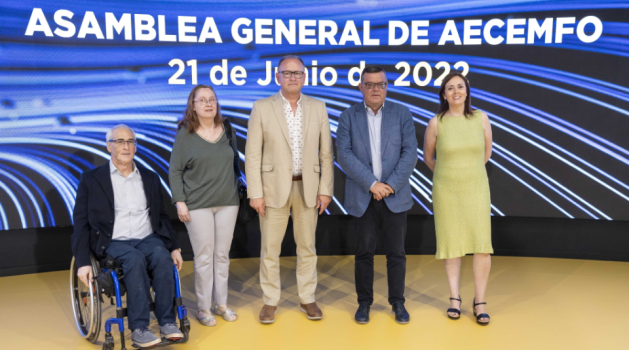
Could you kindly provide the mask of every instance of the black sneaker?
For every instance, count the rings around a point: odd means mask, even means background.
[[[410,322],[410,317],[402,302],[397,302],[399,303],[394,303],[392,306],[392,311],[395,315],[395,321],[400,324],[406,324]]]
[[[357,311],[355,315],[355,321],[360,324],[365,324],[369,323],[369,319],[370,305],[368,304],[360,304]]]

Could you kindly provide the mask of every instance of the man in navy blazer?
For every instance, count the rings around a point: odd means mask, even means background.
[[[78,268],[78,277],[86,286],[94,275],[90,260],[90,251],[98,261],[110,255],[122,264],[127,292],[128,325],[132,332],[132,341],[140,347],[150,347],[162,341],[148,329],[150,317],[149,303],[150,279],[155,293],[155,315],[158,320],[162,337],[173,340],[184,337],[177,327],[173,309],[175,284],[174,280],[173,261],[179,270],[183,263],[176,234],[164,209],[159,178],[157,174],[137,164],[133,160],[137,145],[135,134],[128,126],[118,125],[106,134],[107,148],[111,155],[111,160],[102,166],[84,172],[80,177],[74,211],[74,233],[72,237],[72,249]]]
[[[417,161],[417,141],[413,118],[408,108],[402,105],[386,99],[387,78],[383,68],[376,66],[367,66],[363,70],[359,87],[365,99],[341,114],[337,131],[336,145],[339,163],[347,176],[345,188],[345,207],[349,214],[354,216],[354,230],[357,237],[358,247],[355,257],[355,280],[359,306],[355,316],[356,322],[363,324],[369,322],[370,306],[373,302],[374,259],[378,229],[382,229],[384,246],[386,251],[389,294],[389,300],[397,322],[404,324],[409,322],[410,318],[404,306],[404,296],[406,265],[404,245],[407,227],[407,212],[413,205],[409,180]]]

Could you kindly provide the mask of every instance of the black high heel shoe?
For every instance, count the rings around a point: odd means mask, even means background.
[[[474,316],[476,316],[477,322],[480,326],[481,325],[485,326],[489,324],[490,315],[486,314],[487,313],[477,314],[475,307],[478,305],[486,305],[486,302],[476,303],[475,302],[475,298],[473,302]],[[483,318],[487,318],[489,320],[486,322],[482,322],[479,320]]]
[[[449,300],[454,300],[459,301],[459,309],[452,308],[448,308],[447,310],[447,314],[450,319],[457,320],[460,318],[461,312],[460,308],[462,303],[460,295],[459,298],[449,298]],[[451,316],[450,313],[455,313],[458,315],[455,317]]]

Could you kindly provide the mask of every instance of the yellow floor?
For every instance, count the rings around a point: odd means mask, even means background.
[[[464,258],[462,276],[463,315],[459,321],[449,320],[444,313],[448,303],[448,290],[442,261],[435,260],[433,256],[409,256],[407,261],[406,306],[412,316],[409,325],[396,325],[387,302],[386,269],[384,256],[376,257],[375,303],[372,308],[371,321],[368,325],[358,325],[352,320],[356,308],[353,257],[331,256],[319,258],[319,286],[317,290],[317,300],[324,314],[322,321],[309,321],[299,310],[295,274],[295,258],[282,258],[282,275],[283,297],[274,325],[262,325],[256,320],[263,301],[258,277],[259,259],[233,259],[231,267],[229,304],[239,315],[237,322],[229,323],[219,318],[217,327],[202,327],[196,319],[193,286],[192,262],[186,262],[181,274],[183,292],[192,322],[190,343],[168,347],[163,349],[324,349],[629,349],[625,331],[629,331],[629,263],[537,258],[494,257],[487,295],[488,311],[492,318],[489,327],[477,326],[472,313],[473,283],[470,257]],[[68,271],[0,278],[0,349],[100,349],[104,331],[99,342],[94,345],[80,338],[75,326],[70,301]],[[109,306],[104,310],[105,317],[113,316],[113,308]],[[151,329],[158,331],[157,323],[153,319]],[[120,349],[118,335],[116,333],[116,349]]]

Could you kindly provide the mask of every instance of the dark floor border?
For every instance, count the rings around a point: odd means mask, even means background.
[[[622,261],[629,261],[629,221],[572,220],[568,219],[503,217],[492,217],[492,239],[495,255]],[[71,258],[70,238],[73,227],[55,227],[53,228],[0,231],[0,276],[8,276],[68,269]],[[352,218],[345,216],[321,216],[317,229],[317,251],[319,255],[354,255],[355,235],[353,231]],[[406,254],[435,254],[436,248],[434,222],[432,216],[409,216],[406,243]],[[230,255],[233,258],[259,257],[260,247],[260,233],[257,219],[245,225],[237,224]],[[180,234],[184,259],[189,261],[194,257],[184,225],[179,222],[174,222],[174,226]],[[290,222],[282,246],[282,256],[295,256],[295,246]],[[377,254],[383,254],[382,246],[378,244]]]

